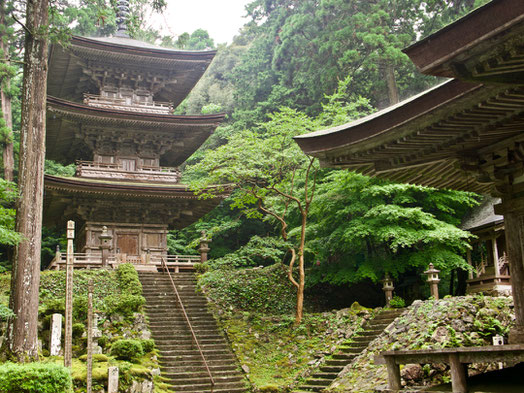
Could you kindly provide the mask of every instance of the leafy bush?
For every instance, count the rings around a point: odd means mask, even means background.
[[[60,365],[39,363],[19,364],[7,363],[0,366],[0,393],[45,393],[70,392],[72,387],[71,375],[68,369]]]
[[[141,340],[141,342],[143,349],[144,353],[148,353],[154,350],[155,348],[155,344],[153,339],[143,339],[145,340]]]
[[[118,295],[110,295],[104,299],[105,303],[105,309],[108,314],[121,314],[125,316],[131,316],[135,312],[140,311],[140,307],[145,303],[144,297],[139,295],[123,294]]]
[[[122,339],[114,342],[111,347],[111,355],[115,356],[118,359],[131,361],[136,359],[144,355],[144,350],[142,344],[140,340]]]
[[[276,314],[290,313],[294,311],[296,299],[296,291],[287,278],[287,267],[281,264],[276,264],[265,268],[260,268],[236,270],[213,270],[201,276],[199,283],[213,301],[225,309],[231,308],[247,311],[255,311]]]
[[[395,308],[404,308],[406,305],[404,299],[398,296],[394,296],[390,301],[390,307]]]
[[[75,337],[81,337],[85,331],[85,326],[81,323],[76,323],[72,325],[72,336]]]
[[[119,285],[121,289],[122,293],[127,293],[133,295],[142,295],[142,287],[136,270],[132,264],[127,263],[119,265],[116,272]]]
[[[7,321],[12,317],[15,315],[11,309],[6,306],[2,304],[0,304],[0,321]]]

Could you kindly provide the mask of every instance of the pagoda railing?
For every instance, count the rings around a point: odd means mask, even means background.
[[[196,264],[201,262],[201,255],[150,255],[144,254],[141,256],[127,256],[126,254],[112,253],[108,255],[108,266],[115,269],[120,263],[130,263],[144,267],[161,270],[164,261],[169,270],[177,272],[181,269],[191,269]],[[74,269],[97,269],[102,267],[102,257],[101,253],[74,253]],[[54,258],[48,267],[49,270],[61,270],[65,269],[66,263],[66,253],[57,251]]]
[[[177,183],[180,178],[180,171],[178,168],[168,167],[162,167],[142,166],[138,167],[133,170],[125,170],[122,164],[112,163],[104,163],[92,161],[77,161],[77,166],[76,173],[78,177],[105,179],[125,179],[141,181],[148,181],[172,183]]]
[[[84,103],[89,106],[135,112],[149,113],[168,114],[172,113],[173,109],[172,103],[155,101],[151,102],[142,102],[130,99],[132,98],[120,98],[104,97],[99,95],[89,94],[84,94]]]

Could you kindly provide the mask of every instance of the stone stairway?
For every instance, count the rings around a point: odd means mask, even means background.
[[[201,393],[205,392],[224,393],[246,393],[246,383],[226,340],[220,333],[213,316],[207,308],[207,301],[203,295],[196,293],[196,280],[192,272],[171,274],[177,288],[216,385],[212,387],[205,367],[199,352],[195,345],[186,321],[180,308],[168,276],[162,273],[139,272],[139,277],[143,287],[143,294],[146,300],[145,310],[149,320],[149,326],[157,348],[159,352],[159,360],[161,367],[161,374],[167,381],[173,393]]]
[[[319,371],[313,374],[301,385],[291,393],[301,393],[320,392],[331,384],[342,370],[347,365],[366,348],[368,347],[369,343],[379,336],[389,324],[401,314],[403,310],[396,309],[394,310],[388,310],[380,312],[375,318],[367,322],[363,327],[364,330],[337,348],[337,349],[325,363],[320,367]]]

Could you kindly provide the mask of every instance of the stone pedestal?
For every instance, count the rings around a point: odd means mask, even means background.
[[[56,313],[52,315],[51,323],[50,336],[50,342],[49,347],[51,356],[59,356],[61,348],[62,328],[62,315]]]
[[[109,234],[106,226],[103,226],[102,230],[102,234],[99,236],[100,242],[100,246],[102,257],[102,267],[107,269],[108,265],[108,259],[112,243],[112,239],[113,239],[112,235]]]
[[[108,370],[108,389],[107,393],[118,393],[118,386],[119,372],[119,368],[117,367],[109,367]]]

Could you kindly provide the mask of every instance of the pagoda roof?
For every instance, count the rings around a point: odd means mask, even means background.
[[[177,166],[183,163],[209,137],[224,118],[225,114],[219,114],[192,116],[135,112],[95,107],[63,100],[53,97],[47,97],[47,133],[46,137],[47,157],[62,163],[71,163],[78,159],[90,159],[90,149],[84,136],[80,135],[79,128],[95,128],[100,133],[110,134],[114,132],[121,136],[127,133],[134,133],[141,136],[145,142],[149,138],[157,140],[162,137],[171,142],[171,147],[166,150],[161,157],[161,162],[167,166]]]
[[[94,82],[86,73],[86,67],[96,64],[102,67],[117,69],[124,74],[133,70],[149,71],[154,74],[161,72],[169,75],[169,82],[159,88],[155,95],[155,99],[159,101],[169,101],[176,107],[189,93],[204,73],[216,54],[216,50],[202,51],[186,51],[163,48],[129,38],[119,37],[97,38],[89,38],[72,36],[66,47],[56,44],[51,45],[49,53],[49,68],[47,88],[49,95],[79,102],[83,100],[83,94],[87,92],[95,93],[98,89]]]
[[[430,186],[476,191],[483,194],[491,190],[493,173],[486,173],[488,180],[476,178],[471,172],[483,168],[487,171],[493,161],[498,161],[502,167],[508,164],[510,152],[523,137],[522,130],[524,123],[524,87],[487,86],[452,80],[403,102],[367,117],[341,126],[295,137],[296,141],[305,153],[319,158],[322,166],[348,168],[368,175],[381,177],[400,182],[407,182]]]
[[[80,201],[90,200],[94,203],[99,204],[104,200],[117,211],[127,204],[131,204],[145,211],[149,206],[162,205],[172,214],[171,220],[166,218],[174,229],[181,229],[196,221],[214,208],[227,196],[228,187],[220,187],[221,194],[214,198],[201,199],[191,191],[187,185],[174,184],[172,185],[123,181],[95,180],[91,179],[64,177],[45,175],[44,180],[45,193],[44,200],[44,223],[48,225],[55,225],[62,224],[66,217],[70,216],[71,209],[82,204]]]
[[[446,77],[458,77],[464,80],[469,80],[481,82],[495,82],[524,83],[524,0],[493,0],[458,20],[404,50],[421,73]]]

